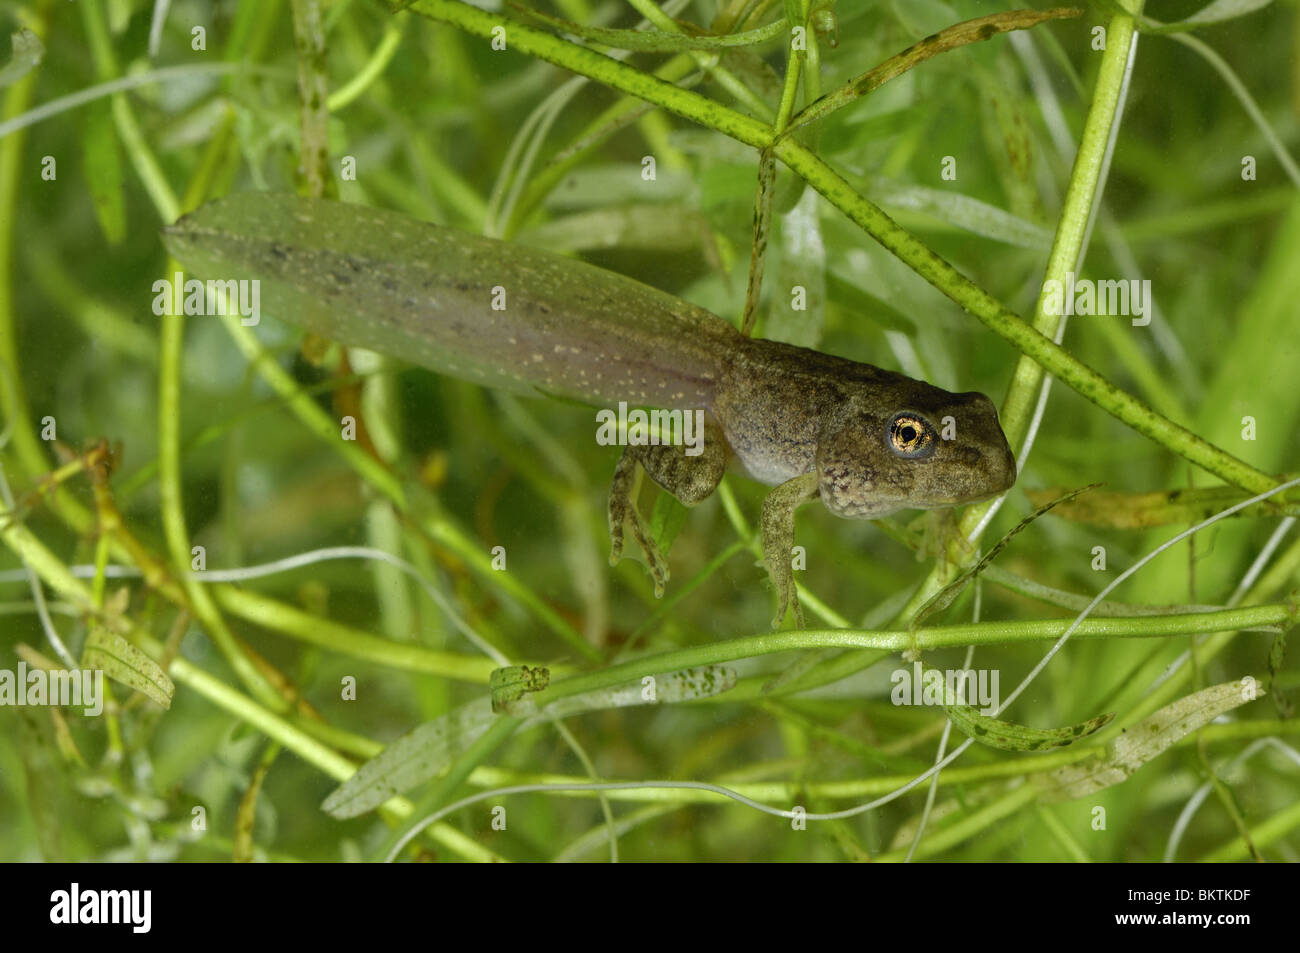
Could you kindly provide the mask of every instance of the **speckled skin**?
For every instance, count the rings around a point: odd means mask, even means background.
[[[981,499],[1005,491],[1015,482],[1015,464],[990,399],[976,392],[954,394],[894,372],[778,342],[741,339],[720,380],[711,409],[722,427],[731,450],[754,478],[773,486],[815,470],[820,475],[819,496],[830,511],[847,518],[875,518],[903,508],[938,508]],[[940,428],[945,417],[951,417],[954,440],[937,439],[933,454],[922,460],[905,459],[889,449],[885,428],[894,414],[903,411],[919,413]]]
[[[272,314],[353,346],[362,346],[484,385],[525,393],[543,392],[600,406],[631,405],[707,411],[705,452],[692,458],[673,446],[627,447],[615,476],[609,508],[613,561],[621,551],[623,526],[630,522],[661,594],[668,572],[631,500],[637,465],[677,498],[691,505],[712,493],[729,462],[737,462],[754,478],[776,488],[763,507],[764,551],[778,597],[778,625],[790,604],[801,622],[789,564],[794,508],[815,496],[840,517],[875,518],[902,508],[939,508],[986,498],[1011,487],[1017,471],[991,400],[979,393],[954,394],[893,372],[777,342],[746,339],[718,316],[630,279],[562,256],[423,223],[396,213],[327,201],[258,193],[237,195],[209,204],[163,231],[166,244],[176,258],[203,278],[260,278],[262,307]],[[925,458],[911,459],[890,447],[889,422],[901,411],[919,416],[936,437]]]

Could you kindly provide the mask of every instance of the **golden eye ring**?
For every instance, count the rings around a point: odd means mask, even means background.
[[[932,425],[920,415],[909,411],[901,411],[892,417],[886,427],[886,442],[890,450],[895,454],[906,459],[917,460],[926,458],[935,451],[935,431]]]

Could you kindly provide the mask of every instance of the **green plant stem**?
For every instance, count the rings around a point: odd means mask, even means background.
[[[164,172],[149,148],[124,92],[115,92],[111,99],[111,109],[116,129],[141,182],[166,221],[173,221],[180,213],[180,206]],[[106,82],[117,78],[120,72],[103,12],[103,5],[98,3],[85,3],[80,5],[84,29],[100,82]]]
[[[265,629],[287,635],[299,641],[318,646],[332,652],[409,672],[428,674],[484,685],[488,684],[490,673],[499,666],[492,659],[430,649],[414,643],[399,642],[375,636],[363,630],[314,615],[288,604],[230,585],[219,585],[212,588],[217,602],[228,613]]]
[[[400,46],[404,28],[407,19],[406,15],[399,14],[386,23],[383,37],[363,67],[352,79],[329,95],[327,99],[327,108],[330,113],[339,112],[358,98],[382,75]]]
[[[782,95],[773,124],[773,132],[779,134],[786,128],[794,109],[804,58],[799,52],[793,49],[791,43],[787,43],[787,66],[782,91]]]
[[[910,634],[906,629],[887,631],[842,629],[793,631],[761,634],[704,645],[692,646],[630,660],[596,671],[559,679],[534,697],[538,704],[681,669],[721,663],[799,649],[828,648],[881,650],[893,653],[911,648],[934,649],[958,646],[1003,644],[1057,639],[1074,621],[1070,619],[1001,621],[921,628]],[[1282,603],[1183,615],[1085,619],[1074,632],[1073,638],[1149,638],[1266,626],[1290,626],[1300,612],[1300,608]]]
[[[16,209],[26,132],[19,129],[0,140],[0,285],[0,404],[19,466],[18,473],[32,477],[47,468],[46,450],[38,436],[19,371],[18,335],[14,305],[14,232],[19,220]],[[32,70],[5,90],[0,118],[11,119],[28,111],[40,70]],[[31,9],[26,24],[41,40],[45,39],[52,0],[43,0]]]
[[[180,445],[181,393],[181,371],[185,317],[171,313],[161,316],[158,406],[158,474],[159,496],[164,533],[173,566],[187,569],[192,561],[191,545],[183,510]],[[288,704],[242,650],[230,631],[206,588],[185,573],[181,577],[181,582],[192,609],[245,686],[263,704],[275,711],[284,711]],[[169,259],[168,275],[180,271],[179,264]]]
[[[1043,290],[1049,281],[1064,282],[1068,272],[1076,271],[1086,252],[1083,245],[1096,201],[1109,141],[1117,121],[1126,73],[1130,67],[1135,25],[1133,17],[1118,13],[1108,24],[1106,46],[1044,275]],[[1016,447],[1023,438],[1044,376],[1044,367],[1028,357],[1022,357],[1017,364],[1012,382],[1001,408],[1001,421],[1011,446]],[[1054,339],[1063,317],[1047,311],[1048,293],[1040,289],[1032,324],[1033,329],[1047,338]],[[987,505],[967,509],[962,525],[968,533],[978,521]],[[1251,488],[1258,492],[1268,488],[1271,482]]]

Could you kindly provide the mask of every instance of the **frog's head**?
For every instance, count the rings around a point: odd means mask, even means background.
[[[879,391],[868,398],[851,399],[819,440],[818,465],[822,501],[833,513],[850,518],[874,518],[906,508],[935,509],[987,499],[1008,490],[1018,476],[1014,457],[1000,426],[996,407],[986,395],[975,392],[953,394],[922,382],[901,378],[907,385],[889,388],[889,396],[882,400]]]

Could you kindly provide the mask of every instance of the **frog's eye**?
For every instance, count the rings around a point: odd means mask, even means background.
[[[887,441],[891,450],[899,456],[910,459],[921,459],[929,456],[934,450],[935,431],[931,424],[922,417],[914,413],[905,411],[893,415],[886,428]]]

